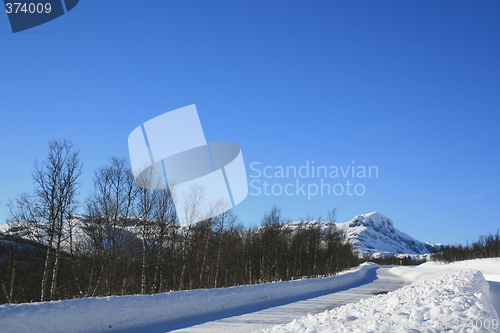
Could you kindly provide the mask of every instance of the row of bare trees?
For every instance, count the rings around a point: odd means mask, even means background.
[[[491,233],[485,236],[480,236],[480,238],[471,244],[463,245],[451,245],[443,247],[440,251],[432,254],[431,259],[435,261],[449,262],[481,258],[487,258],[500,257],[500,233],[498,230],[495,234]]]
[[[0,303],[62,299],[75,297],[141,294],[200,288],[214,288],[308,277],[331,275],[359,263],[351,246],[335,229],[335,225],[288,224],[277,206],[264,215],[261,227],[251,229],[240,224],[231,210],[191,226],[179,226],[171,193],[166,190],[146,190],[137,186],[125,159],[111,158],[108,165],[95,171],[93,190],[79,209],[85,210],[85,215],[76,215],[76,198],[82,164],[69,141],[51,141],[48,157],[43,163],[36,163],[33,175],[36,187],[33,195],[24,194],[9,203],[12,223],[9,234],[0,235]],[[329,211],[329,219],[334,220],[335,211]]]

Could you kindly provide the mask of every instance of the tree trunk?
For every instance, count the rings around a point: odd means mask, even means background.
[[[41,295],[40,299],[41,301],[45,301],[47,296],[47,292],[49,275],[51,270],[52,252],[52,246],[54,238],[53,232],[50,232],[49,245],[48,243],[45,261],[44,265],[44,269],[41,284]]]
[[[142,259],[141,278],[141,294],[146,294],[146,256],[147,252],[146,245],[147,247],[146,240],[146,236],[147,235],[143,234],[142,249]]]

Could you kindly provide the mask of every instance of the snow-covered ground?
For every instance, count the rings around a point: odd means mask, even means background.
[[[280,311],[290,312],[293,307],[303,311],[294,318],[283,317],[281,322],[291,321],[290,323],[268,328],[267,332],[436,332],[500,332],[497,313],[500,309],[500,258],[459,262],[447,265],[428,263],[415,267],[384,267],[383,271],[407,280],[409,285],[391,292],[370,297],[365,296],[350,300],[357,302],[341,306],[334,300],[348,290],[354,290],[381,280],[377,273],[382,271],[377,264],[366,264],[337,276],[320,279],[302,280],[218,289],[173,292],[154,295],[119,296],[99,298],[87,298],[52,302],[0,305],[0,332],[64,332],[108,330],[121,327],[130,332],[141,331],[153,322],[190,320],[195,325],[193,318],[210,318],[210,314],[229,317],[240,316],[239,330],[255,331],[255,323],[271,316],[281,317]],[[317,314],[299,317],[305,313],[305,300],[314,307],[324,306],[331,309]],[[213,320],[211,331],[221,331],[226,322]],[[259,317],[255,310],[260,307],[272,309]],[[277,304],[288,306],[279,311]],[[166,331],[158,325],[154,331]],[[199,327],[198,331],[203,331],[205,327]]]
[[[223,310],[232,311],[241,307],[290,298],[304,297],[328,290],[350,287],[367,283],[375,278],[372,273],[378,266],[374,264],[364,264],[356,268],[342,273],[336,276],[325,278],[288,281],[214,289],[202,289],[187,291],[181,291],[151,295],[139,295],[86,298],[58,301],[0,305],[0,332],[60,332],[95,331],[119,326],[163,320],[172,320],[209,314]]]
[[[500,325],[497,313],[500,309],[500,258],[464,261],[445,265],[431,262],[415,267],[394,267],[391,271],[412,280],[410,285],[383,295],[379,295],[314,315],[308,315],[284,325],[275,326],[262,332],[444,332],[500,332]]]

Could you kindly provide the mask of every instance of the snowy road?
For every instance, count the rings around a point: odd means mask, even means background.
[[[226,288],[176,291],[150,295],[133,295],[84,298],[57,301],[0,305],[0,331],[8,333],[27,332],[37,333],[52,332],[93,332],[249,332],[263,329],[269,332],[347,332],[359,331],[388,332],[399,326],[402,331],[450,331],[499,332],[500,322],[497,314],[500,310],[500,258],[488,258],[445,264],[430,262],[417,266],[379,266],[370,262],[330,277],[238,286]]]
[[[158,322],[150,324],[133,326],[126,328],[107,330],[107,332],[179,332],[249,332],[272,327],[278,324],[286,323],[310,313],[315,314],[345,304],[355,302],[374,295],[388,292],[409,284],[409,282],[401,277],[390,273],[388,268],[373,267],[363,281],[359,281],[354,284],[305,296],[273,301],[226,311],[221,311],[210,314],[171,321]]]

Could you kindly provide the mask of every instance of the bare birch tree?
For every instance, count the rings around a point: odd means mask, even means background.
[[[48,242],[41,286],[41,300],[54,299],[56,295],[58,278],[58,273],[61,257],[61,247],[64,234],[65,223],[73,214],[77,206],[76,197],[79,185],[77,180],[82,173],[81,169],[82,165],[79,158],[79,151],[74,151],[72,142],[65,140],[61,141],[53,140],[49,142],[48,157],[41,163],[35,162],[35,169],[33,176],[35,187],[36,206],[34,215],[47,225],[46,231]],[[51,279],[51,284],[49,290],[49,279]]]

